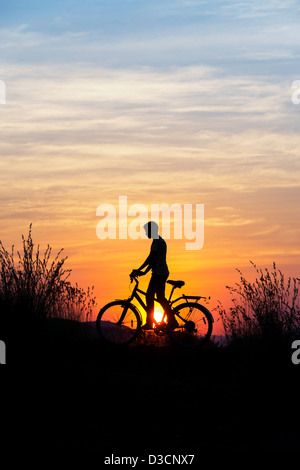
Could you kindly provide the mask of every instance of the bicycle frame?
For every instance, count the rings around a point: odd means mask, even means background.
[[[126,304],[130,304],[133,299],[137,300],[144,310],[147,313],[147,308],[145,303],[138,293],[140,293],[146,296],[146,292],[142,291],[139,287],[139,282],[137,278],[133,276],[131,283],[133,279],[136,283],[136,284],[131,294],[128,299],[124,300],[125,305],[123,313],[120,318],[118,323],[121,324],[127,312]],[[173,293],[176,287],[174,285],[171,290],[170,295],[168,301],[171,307],[180,300],[185,300],[187,304],[190,304],[189,300],[193,299],[194,303],[198,303],[201,298],[206,299],[206,297],[198,296],[187,296],[183,294],[182,296],[175,299],[171,301]],[[185,321],[179,314],[179,313],[174,312],[181,320]],[[166,315],[165,311],[162,320],[163,321]],[[158,302],[157,298],[155,296],[154,300]],[[157,323],[155,319],[154,318],[154,322]],[[192,305],[191,308],[192,310]]]
[[[141,297],[139,296],[138,292],[146,296],[146,292],[145,292],[138,288],[139,282],[137,278],[132,278],[135,280],[136,284],[133,290],[131,296],[126,300],[129,302],[130,302],[134,299],[136,299],[143,308],[146,313],[147,309],[147,308],[145,303]],[[156,298],[155,300],[157,300]]]
[[[212,315],[206,307],[202,304],[198,303],[201,298],[205,299],[207,297],[182,295],[174,299],[172,298],[175,289],[184,286],[184,281],[168,281],[172,287],[168,300],[168,307],[162,299],[164,311],[161,321],[150,319],[154,323],[148,327],[146,323],[146,328],[142,327],[142,315],[138,305],[140,305],[147,314],[147,308],[146,301],[142,296],[148,296],[146,292],[139,288],[138,276],[130,275],[131,283],[135,280],[135,284],[128,298],[118,299],[105,305],[100,311],[97,317],[96,324],[97,330],[101,338],[109,343],[120,344],[128,344],[135,340],[139,335],[143,338],[144,329],[152,330],[155,335],[160,336],[169,335],[174,342],[182,346],[189,346],[193,347],[203,344],[208,341],[211,335],[214,320]],[[173,315],[175,315],[180,322],[173,322]],[[155,295],[154,300],[160,303]],[[134,299],[138,302],[133,303]]]

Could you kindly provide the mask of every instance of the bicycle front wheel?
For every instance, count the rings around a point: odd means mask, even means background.
[[[108,304],[101,309],[96,320],[96,326],[99,336],[108,343],[122,345],[128,344],[135,340],[141,326],[141,321],[138,313],[132,305],[121,301],[115,301]]]
[[[182,346],[193,347],[202,345],[209,340],[212,332],[213,324],[211,313],[203,306],[194,302],[195,303],[186,303],[179,305],[174,309],[174,313],[179,324],[179,327],[171,331],[170,335],[173,341]]]

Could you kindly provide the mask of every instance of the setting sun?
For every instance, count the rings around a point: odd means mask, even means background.
[[[157,322],[161,322],[164,314],[162,311],[159,311],[155,310],[154,313],[154,318]]]

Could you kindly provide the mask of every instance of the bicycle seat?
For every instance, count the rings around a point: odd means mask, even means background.
[[[168,280],[167,283],[168,283],[176,288],[180,288],[185,285],[185,282],[180,280],[176,281],[172,280]]]

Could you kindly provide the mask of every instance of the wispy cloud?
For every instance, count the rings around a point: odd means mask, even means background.
[[[290,131],[294,115],[287,117],[288,108],[293,106],[289,99],[286,83],[271,83],[262,77],[246,76],[219,78],[220,70],[209,67],[192,67],[163,69],[140,68],[132,70],[91,67],[83,65],[68,65],[57,70],[52,66],[6,66],[9,86],[8,104],[3,110],[2,130],[5,136],[1,142],[3,178],[13,173],[12,168],[7,166],[7,159],[17,162],[19,174],[25,176],[25,185],[33,170],[36,178],[48,177],[50,181],[64,178],[66,170],[70,181],[79,171],[92,181],[95,170],[102,172],[113,170],[115,177],[121,172],[130,174],[130,181],[150,185],[154,175],[170,173],[174,174],[181,173],[181,182],[184,186],[188,180],[192,188],[194,178],[207,186],[235,188],[239,190],[251,191],[259,186],[290,186],[296,184],[300,169],[295,160],[298,150],[298,134]],[[44,161],[51,162],[51,166],[45,169]],[[121,164],[126,157],[126,168]]]
[[[91,62],[114,67],[185,65],[205,64],[209,66],[222,65],[226,71],[240,62],[267,60],[272,61],[296,59],[299,55],[298,45],[298,32],[299,14],[296,1],[269,1],[265,2],[219,2],[187,2],[183,1],[171,2],[111,2],[111,7],[104,6],[103,2],[95,2],[93,6],[83,9],[78,2],[74,2],[74,7],[67,17],[63,7],[60,15],[60,6],[56,3],[53,7],[53,13],[49,12],[47,23],[38,21],[40,11],[36,8],[31,16],[25,14],[19,19],[24,21],[0,28],[0,47],[2,60],[37,63],[57,62],[64,63]]]
[[[221,11],[229,13],[235,17],[247,19],[252,18],[258,18],[267,17],[278,18],[278,12],[283,13],[287,13],[296,12],[298,8],[298,2],[295,0],[267,0],[263,2],[256,0],[251,1],[237,2],[228,1],[224,2],[226,4],[221,6]]]

